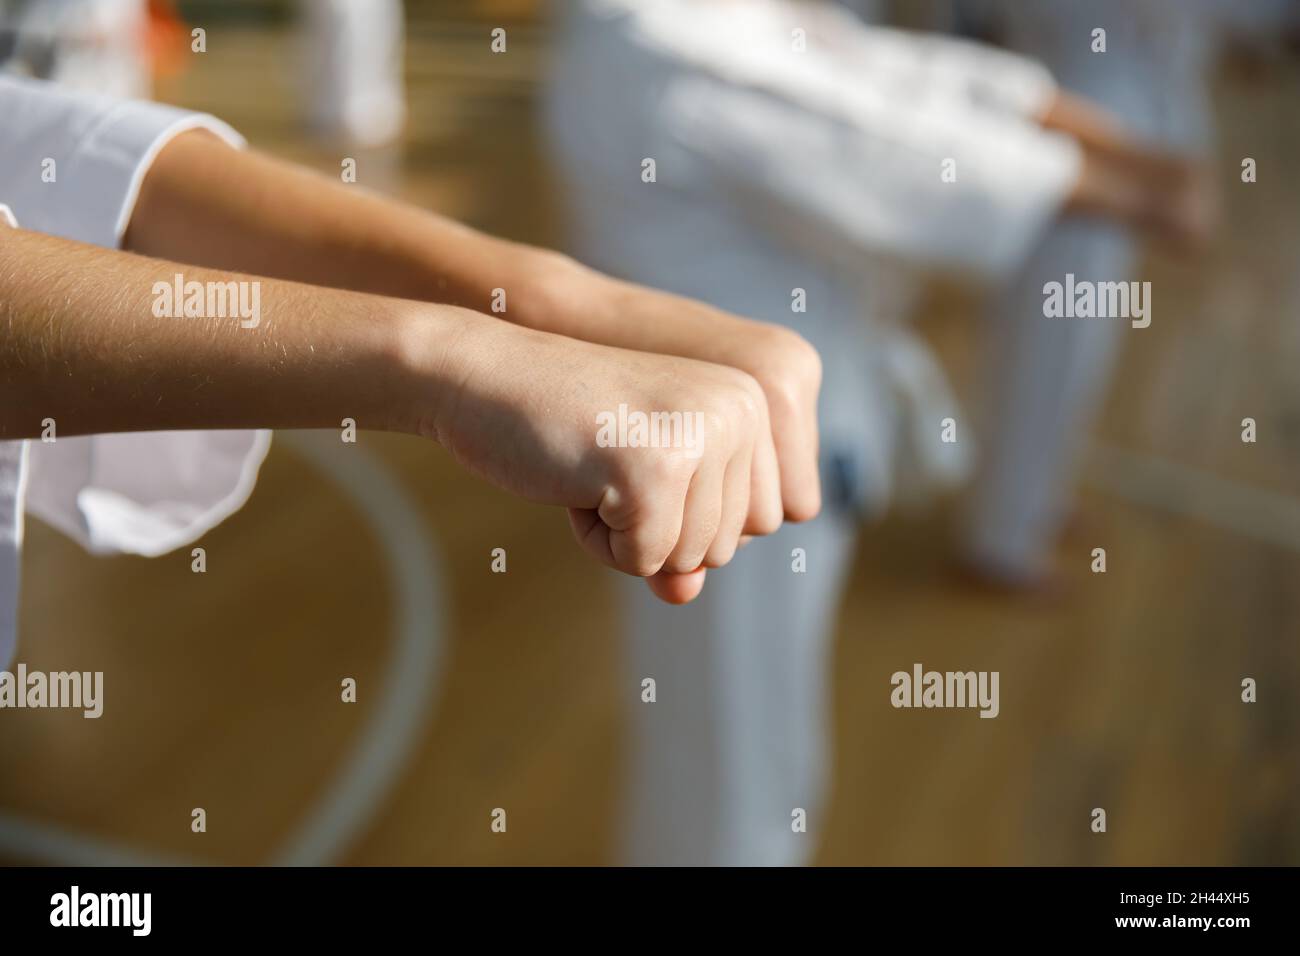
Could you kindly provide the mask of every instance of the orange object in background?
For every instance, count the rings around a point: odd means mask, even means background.
[[[176,9],[173,0],[149,0],[147,21],[143,46],[154,79],[175,77],[185,70],[188,31],[187,26]]]

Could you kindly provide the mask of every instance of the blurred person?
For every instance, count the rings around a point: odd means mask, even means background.
[[[323,134],[363,146],[377,146],[390,142],[399,136],[405,122],[406,104],[403,74],[404,52],[404,13],[401,0],[300,0],[299,6],[304,28],[302,56],[305,68],[303,77],[313,125]]]
[[[1059,92],[1049,72],[1035,62],[976,44],[865,26],[848,14],[822,4],[731,0],[591,0],[566,7],[548,95],[547,125],[557,166],[568,185],[575,254],[601,269],[799,330],[824,356],[820,417],[827,508],[815,523],[782,531],[736,557],[727,576],[684,613],[665,612],[633,593],[626,599],[632,674],[654,675],[670,706],[635,707],[622,854],[635,863],[784,864],[806,861],[815,843],[792,828],[792,811],[803,809],[815,834],[825,789],[824,681],[831,631],[861,516],[881,510],[890,498],[960,481],[968,466],[969,430],[954,444],[939,441],[943,418],[962,419],[933,358],[903,324],[919,266],[999,277],[1019,266],[1055,219],[1068,214],[1105,216],[1187,242],[1203,228],[1195,178],[1184,165],[1119,135],[1092,135],[1096,110]]]
[[[170,0],[0,0],[0,60],[9,72],[125,98],[148,98],[151,90],[151,69],[175,70],[182,63],[180,51],[188,51],[190,38]],[[298,5],[300,90],[313,128],[322,135],[359,146],[380,146],[399,137],[407,115],[404,82],[404,12],[401,0],[300,0]]]
[[[1043,320],[1043,285],[1072,273],[1077,280],[1122,281],[1131,278],[1138,265],[1139,241],[1128,222],[1091,220],[1057,223],[1024,267],[991,300],[984,319],[990,332],[985,377],[988,404],[982,454],[964,523],[961,548],[967,567],[986,582],[1013,588],[1033,588],[1052,581],[1051,551],[1073,508],[1074,461],[1104,397],[1128,326],[1120,322],[1056,322]],[[1033,0],[958,0],[958,10],[992,31],[1011,49],[1043,60],[1062,86],[1104,108],[1111,118],[1090,116],[1080,124],[1100,143],[1122,137],[1121,128],[1208,167],[1212,125],[1207,81],[1224,31],[1248,34],[1282,25],[1286,3],[1239,4],[1225,0],[1103,0],[1085,5]],[[1094,29],[1105,29],[1105,52],[1094,52]],[[1208,205],[1200,214],[1208,229],[1214,211]]]
[[[0,0],[0,62],[7,72],[58,82],[71,87],[96,90],[104,94],[128,98],[147,97],[150,84],[148,49],[149,13],[146,0]]]
[[[816,353],[794,333],[600,275],[556,253],[494,239],[455,223],[243,149],[239,134],[217,119],[153,104],[67,91],[45,82],[0,77],[0,198],[6,205],[0,239],[0,320],[8,331],[0,360],[0,663],[12,658],[24,511],[31,510],[96,552],[165,553],[196,538],[240,506],[250,491],[272,427],[339,427],[347,417],[364,426],[415,433],[439,442],[466,468],[517,495],[567,508],[578,542],[599,562],[649,580],[665,601],[690,601],[704,585],[705,568],[726,565],[743,539],[817,514],[816,407],[820,370]],[[703,429],[693,446],[600,443],[600,417],[623,405],[698,415]],[[239,300],[239,314],[211,313],[213,288]],[[507,321],[485,314],[502,287],[513,297]]]

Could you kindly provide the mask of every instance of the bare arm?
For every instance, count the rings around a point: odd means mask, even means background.
[[[1141,143],[1109,114],[1087,100],[1064,92],[1058,94],[1039,118],[1042,127],[1074,136],[1083,150],[1082,173],[1066,202],[1065,213],[1112,219],[1137,228],[1147,230],[1182,247],[1196,247],[1207,241],[1217,217],[1216,202],[1206,169],[1193,158],[1179,155]]]
[[[700,303],[612,279],[554,252],[491,237],[450,220],[266,156],[233,149],[204,131],[177,136],[159,155],[145,181],[124,244],[139,253],[347,289],[457,305],[490,313],[493,288],[506,289],[508,311],[499,317],[517,325],[615,347],[677,356],[731,366],[753,376],[763,389],[771,415],[771,434],[762,440],[776,452],[785,516],[799,521],[814,516],[820,507],[817,461],[816,397],[820,386],[820,362],[814,350],[795,333],[778,326],[746,320]]]
[[[123,246],[146,255],[348,289],[458,305],[491,314],[494,288],[507,290],[508,311],[499,317],[524,326],[614,346],[693,357],[705,338],[715,343],[714,361],[725,361],[728,344],[747,336],[767,336],[794,350],[800,346],[796,335],[774,325],[749,321],[702,304],[610,278],[557,252],[493,237],[446,218],[253,151],[237,151],[206,131],[197,130],[177,136],[159,155],[146,178]]]
[[[453,310],[173,264],[19,230],[0,230],[0,320],[6,345],[0,353],[0,438],[19,438],[39,435],[43,418],[54,418],[60,434],[187,428],[338,426],[344,416],[378,428],[395,427],[404,330],[418,313],[430,343],[452,339],[463,322]],[[156,282],[172,287],[177,273],[195,282],[256,282],[260,320],[255,328],[244,328],[238,316],[191,318],[155,315]],[[430,377],[430,392],[436,398],[443,383]]]
[[[493,287],[518,285],[535,278],[526,272],[532,262],[519,262],[526,247],[485,236],[455,222],[386,199],[359,186],[345,185],[305,168],[252,151],[237,150],[202,129],[177,135],[159,154],[144,181],[124,242],[125,249],[149,255],[344,289],[452,304],[487,313]]]
[[[668,600],[687,601],[700,591],[704,569],[728,563],[743,533],[770,533],[781,522],[781,500],[771,456],[766,402],[757,381],[735,369],[704,362],[613,348],[511,326],[467,310],[186,266],[6,228],[0,234],[0,439],[33,438],[52,417],[61,435],[164,429],[276,427],[338,427],[346,417],[365,427],[410,431],[440,441],[464,467],[523,498],[568,507],[577,539],[596,559],[627,573],[648,577],[663,571],[675,584],[659,590]],[[698,424],[681,444],[623,446],[599,440],[601,418],[624,403],[639,410],[680,410]],[[185,289],[257,283],[258,321],[245,325],[242,314],[180,316],[167,298],[179,272]]]

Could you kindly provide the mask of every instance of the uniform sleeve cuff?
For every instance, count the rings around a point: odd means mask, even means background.
[[[75,216],[80,223],[92,224],[91,234],[71,237],[103,246],[119,247],[132,217],[144,179],[159,153],[176,136],[192,129],[207,129],[235,148],[244,148],[247,142],[229,125],[209,115],[190,113],[150,103],[124,102],[109,111],[76,146],[68,165],[70,174],[65,181],[73,194],[69,202],[61,203],[57,214]],[[69,225],[70,234],[77,227]]]

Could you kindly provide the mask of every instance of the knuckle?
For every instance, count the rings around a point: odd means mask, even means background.
[[[820,377],[822,368],[820,356],[816,349],[804,336],[790,328],[780,327],[777,332],[776,350],[781,356],[788,373],[808,380]]]
[[[662,570],[674,574],[687,574],[695,570],[699,565],[699,561],[694,561],[687,556],[673,556],[663,563]]]
[[[761,398],[763,391],[757,379],[747,371],[735,368],[728,368],[734,388],[748,399]]]
[[[814,488],[803,494],[793,496],[785,505],[785,514],[792,522],[802,522],[809,521],[817,517],[821,509],[821,497],[818,489]]]
[[[701,418],[703,431],[706,440],[704,444],[706,449],[715,449],[726,446],[730,437],[736,430],[731,416],[725,410],[718,408],[713,408],[704,411]]]
[[[763,508],[752,517],[748,527],[751,533],[764,536],[773,534],[780,529],[783,523],[783,516],[779,508]]]
[[[643,544],[635,547],[625,560],[625,566],[619,569],[629,574],[639,577],[651,577],[660,571],[665,565],[665,558],[661,549]]]
[[[792,330],[783,328],[778,330],[778,345],[772,350],[777,357],[767,383],[769,396],[790,406],[799,405],[820,389],[823,377],[823,365],[819,353],[803,336]]]
[[[718,568],[723,567],[729,563],[735,555],[738,548],[738,542],[734,539],[727,542],[715,545],[706,555],[704,563],[707,567]]]
[[[754,428],[756,422],[767,414],[766,399],[762,388],[754,378],[745,372],[728,368],[726,384],[718,412],[725,420],[731,434],[737,437]]]
[[[815,387],[821,384],[823,373],[823,364],[819,353],[813,345],[800,335],[796,333],[791,333],[793,340],[788,352],[797,369],[797,373],[805,385]]]
[[[675,489],[683,484],[689,464],[683,456],[674,449],[665,448],[647,449],[650,453],[637,466],[636,475],[646,488],[651,488],[661,494],[667,489]]]

